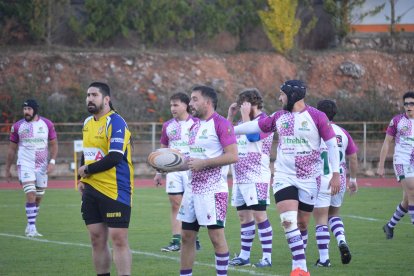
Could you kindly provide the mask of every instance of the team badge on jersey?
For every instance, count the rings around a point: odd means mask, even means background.
[[[336,135],[336,138],[338,147],[342,147],[343,146],[342,137],[341,135]]]

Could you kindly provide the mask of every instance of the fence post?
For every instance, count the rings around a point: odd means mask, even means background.
[[[367,151],[366,146],[367,148],[367,124],[364,120],[363,125],[363,145],[364,149],[363,154],[363,168],[366,169],[366,163],[367,163],[366,161],[367,157],[366,155]]]
[[[156,131],[156,123],[154,122],[151,123],[152,129],[151,135],[152,139],[151,137],[152,147],[152,151],[155,151],[155,147]]]

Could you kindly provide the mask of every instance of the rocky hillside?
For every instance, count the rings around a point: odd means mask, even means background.
[[[111,52],[80,52],[58,51],[49,52],[31,51],[16,52],[11,50],[0,53],[0,93],[2,109],[6,110],[7,100],[10,100],[10,93],[20,90],[47,93],[50,101],[71,101],[68,91],[76,90],[83,91],[88,83],[95,80],[103,80],[109,82],[113,89],[115,101],[121,106],[128,119],[139,118],[146,121],[159,120],[161,113],[168,116],[168,112],[159,109],[168,106],[168,98],[174,91],[185,90],[197,83],[207,83],[215,86],[226,96],[222,99],[226,104],[234,98],[236,93],[245,87],[258,87],[268,101],[268,106],[275,102],[275,94],[279,91],[278,87],[285,79],[300,78],[307,82],[310,94],[331,97],[357,97],[366,91],[377,91],[392,99],[399,99],[403,92],[414,89],[414,54],[390,54],[371,50],[338,52],[301,53],[290,59],[271,52],[261,53],[255,52],[232,54],[165,52],[145,52],[133,51]]]

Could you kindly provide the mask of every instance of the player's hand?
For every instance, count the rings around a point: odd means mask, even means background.
[[[52,172],[55,168],[56,165],[54,164],[49,163],[47,168],[47,172],[48,174]]]
[[[240,108],[241,115],[244,116],[249,117],[251,110],[251,103],[249,102],[243,102],[243,103]]]
[[[329,186],[331,190],[331,195],[335,195],[335,194],[339,193],[340,189],[340,176],[338,172],[334,172],[332,177],[329,183]]]
[[[237,105],[237,103],[233,103],[229,106],[228,113],[228,117],[227,115],[228,120],[231,120],[232,121],[234,117],[237,113],[239,109]]]
[[[83,182],[79,181],[78,181],[78,185],[77,187],[80,194],[83,195],[84,190],[85,188],[85,184]]]
[[[162,184],[161,179],[162,181],[162,175],[161,173],[157,173],[154,178],[153,180],[155,185],[157,186],[155,187],[161,186]]]
[[[195,171],[199,171],[205,168],[206,167],[206,163],[205,160],[201,159],[194,158],[190,158],[187,162],[188,166],[189,169]]]
[[[348,185],[349,193],[350,196],[355,195],[353,194],[357,193],[358,189],[358,186],[356,180],[357,179],[350,181]]]
[[[78,170],[78,174],[82,177],[83,177],[83,178],[88,176],[89,175],[85,173],[85,169],[87,165],[85,165],[81,166]]]
[[[377,171],[377,175],[378,175],[382,178],[384,178],[384,167],[378,167]]]

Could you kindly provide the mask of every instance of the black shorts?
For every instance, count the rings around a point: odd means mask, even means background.
[[[267,205],[265,204],[257,204],[249,206],[246,205],[246,204],[242,204],[244,205],[238,206],[236,207],[237,211],[245,210],[262,211],[266,211],[267,207]]]
[[[200,228],[200,225],[199,225],[197,220],[192,223],[184,222],[182,222],[182,229],[185,230],[189,230],[198,232]],[[219,225],[215,224],[217,225],[209,225],[208,224],[207,229],[221,229],[225,227],[220,225]]]
[[[82,196],[82,202],[81,209],[82,217],[86,225],[98,223],[105,223],[108,227],[113,228],[128,228],[129,226],[131,211],[131,207],[122,203],[112,199],[104,195],[89,185],[85,183],[85,189]]]

